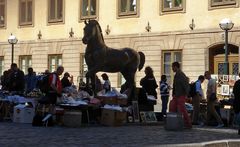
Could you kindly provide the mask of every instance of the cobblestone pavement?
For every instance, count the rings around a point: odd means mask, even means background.
[[[47,147],[62,147],[69,146],[67,147],[84,146],[101,146],[135,146],[139,147],[156,146],[178,146],[175,144],[180,144],[183,146],[194,146],[190,143],[197,143],[220,140],[235,139],[240,139],[240,135],[237,135],[237,130],[228,128],[218,129],[211,127],[198,128],[196,127],[190,130],[185,130],[178,132],[170,131],[166,131],[162,125],[154,126],[128,126],[114,127],[92,126],[79,128],[53,127],[32,127],[31,124],[21,124],[4,122],[0,122],[0,147],[38,147],[42,146]]]

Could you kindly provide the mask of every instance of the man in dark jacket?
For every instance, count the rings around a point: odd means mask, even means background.
[[[184,121],[185,125],[185,128],[189,128],[188,129],[192,128],[191,120],[190,119],[187,112],[185,105],[185,101],[187,96],[189,92],[189,80],[187,76],[182,72],[180,68],[180,64],[178,62],[174,62],[173,64],[172,62],[172,71],[176,73],[174,77],[173,84],[173,98],[170,103],[170,107],[169,111],[172,112],[179,112],[183,114]]]
[[[236,81],[233,88],[234,99],[233,108],[235,113],[238,114],[240,111],[240,79]],[[239,75],[240,77],[240,74]]]
[[[11,66],[9,77],[9,91],[14,91],[23,92],[24,90],[25,85],[24,78],[24,72],[18,68],[16,63],[12,63]]]
[[[235,83],[233,89],[234,99],[233,108],[236,116],[239,114],[240,110],[240,79],[238,79]],[[240,136],[240,128],[239,126],[238,133]],[[240,74],[239,72],[239,76],[240,78]]]

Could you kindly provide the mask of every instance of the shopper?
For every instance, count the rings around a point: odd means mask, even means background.
[[[108,75],[105,73],[104,72],[101,76],[104,82],[103,84],[103,88],[105,91],[106,92],[111,91],[111,85]]]
[[[195,82],[195,87],[194,87],[196,92],[194,96],[192,97],[193,111],[193,115],[192,124],[195,125],[200,125],[201,121],[200,123],[199,116],[200,106],[200,102],[203,97],[203,91],[201,85],[203,83],[204,79],[205,79],[203,75],[201,75],[197,78],[199,79]]]
[[[215,107],[215,103],[217,99],[216,92],[216,83],[215,79],[213,79],[212,80],[211,75],[209,71],[206,71],[204,75],[207,80],[208,80],[207,91],[206,95],[207,97],[207,123],[208,125],[211,116],[212,116],[217,120],[218,124],[216,127],[219,128],[223,127],[224,125],[221,119],[221,118],[216,111]]]
[[[60,80],[59,77],[64,71],[64,67],[62,66],[58,66],[57,70],[49,75],[49,82],[50,86],[49,84],[50,87],[47,93],[46,92],[46,96],[51,104],[56,104],[57,98],[57,97],[61,96],[62,92],[62,85]]]
[[[73,83],[73,76],[69,76],[71,75],[67,72],[65,72],[63,78],[61,80],[62,88],[68,87],[72,85]]]
[[[160,86],[160,92],[162,103],[162,115],[166,115],[167,107],[169,99],[169,94],[170,86],[168,85],[166,75],[162,75],[161,77]]]
[[[103,88],[101,82],[101,80],[97,77],[99,76],[95,75],[95,91],[96,93],[100,92]]]
[[[235,83],[233,89],[234,98],[233,107],[235,114],[235,118],[239,117],[240,116],[239,112],[240,114],[240,79],[238,79]],[[240,134],[240,126],[239,126],[238,131],[239,136]],[[240,122],[237,122],[238,125],[240,125],[240,123]],[[239,121],[240,119],[235,119]],[[240,78],[240,74],[239,72],[239,76]]]
[[[158,86],[153,73],[153,69],[149,66],[148,65],[145,69],[145,77],[144,77],[140,80],[140,84],[145,91],[146,91],[147,95],[151,95],[155,97],[156,100],[157,98],[157,92],[156,90]]]
[[[9,71],[9,85],[8,83],[9,89],[8,87],[9,91],[16,91],[22,93],[24,92],[25,85],[24,76],[24,72],[18,68],[16,63],[12,63],[11,66],[10,70]]]
[[[36,88],[37,82],[37,77],[35,72],[34,72],[32,67],[29,67],[28,69],[28,73],[25,77],[25,89],[26,93],[28,93],[32,91],[32,90]]]
[[[170,103],[170,112],[179,112],[183,114],[184,121],[185,127],[185,128],[189,129],[193,128],[192,127],[191,121],[188,115],[188,113],[185,106],[185,101],[189,92],[189,80],[187,76],[182,72],[180,68],[180,64],[178,62],[174,62],[173,64],[172,62],[172,69],[175,74],[173,82],[173,98]]]
[[[9,91],[7,90],[9,90],[9,86],[10,82],[9,84],[10,78],[9,80],[10,70],[6,70],[2,73],[4,74],[1,76],[1,86],[2,86],[1,90]]]

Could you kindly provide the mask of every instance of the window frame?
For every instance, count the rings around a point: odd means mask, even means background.
[[[63,6],[62,11],[62,18],[61,19],[53,18],[55,19],[50,19],[51,11],[50,12],[51,5],[50,4],[51,0],[48,0],[47,4],[48,2],[48,10],[47,21],[48,25],[57,24],[63,24],[65,21],[65,0],[62,0],[62,8]],[[55,5],[55,18],[57,15],[57,11],[56,13],[57,9],[57,6]],[[54,0],[55,2],[56,5],[56,1],[58,0]]]
[[[117,17],[118,19],[123,18],[135,18],[140,16],[140,0],[136,0],[136,11],[132,12],[123,12],[119,11],[121,10],[121,0],[117,0]],[[127,0],[127,4],[131,4],[128,2],[131,0]]]
[[[186,11],[186,0],[182,0],[182,7],[178,7],[168,8],[164,8],[164,0],[160,0],[160,15],[170,14],[181,13],[185,13]],[[172,1],[174,0],[170,0]]]
[[[89,16],[88,14],[88,16],[83,16],[82,14],[82,10],[83,0],[80,0],[79,3],[79,7],[80,5],[79,10],[79,22],[81,22],[87,19],[96,19],[96,21],[99,17],[99,0],[96,0],[96,15],[90,15],[90,11],[88,11]],[[92,2],[90,1],[92,0],[88,0],[88,3]]]
[[[79,72],[80,76],[85,77],[85,75],[88,69],[87,70],[87,65],[85,59],[85,54],[84,53],[80,53],[80,72],[79,70],[80,74]],[[85,70],[86,68],[86,72]]]
[[[53,72],[57,70],[57,67],[63,64],[63,61],[62,54],[49,54],[48,57],[48,70],[51,72]],[[55,66],[54,64],[52,67],[51,60],[53,58],[57,59],[55,61]],[[59,63],[59,59],[61,59],[61,63]],[[52,71],[52,68],[53,66],[55,67]]]
[[[170,80],[168,80],[168,83],[171,84],[173,83],[174,73],[172,70],[172,63],[176,61],[175,59],[174,61],[174,54],[177,53],[181,53],[181,60],[180,62],[178,61],[180,64],[180,68],[182,68],[182,64],[183,60],[182,62],[183,57],[183,53],[181,49],[177,50],[162,50],[162,56],[161,69],[162,76],[163,74],[167,75],[166,74],[164,70],[164,64],[165,66],[164,62],[165,64],[164,60],[165,58],[164,54],[166,53],[170,53],[170,55],[171,55],[169,64],[170,66],[170,72],[169,77],[170,75]],[[168,78],[168,75],[167,76]]]
[[[31,67],[32,67],[32,59],[32,55],[20,55],[19,58],[19,67],[24,73],[25,74],[29,73],[28,72],[28,68]],[[27,61],[26,65],[25,66],[25,71],[23,68],[22,61],[23,59]],[[29,62],[30,60],[31,62]]]
[[[19,25],[20,27],[27,26],[34,26],[34,21],[35,7],[34,8],[35,4],[35,1],[33,0],[19,0],[19,18],[18,16],[19,20]],[[22,15],[21,4],[22,1],[25,1],[26,5],[25,10],[26,15],[25,19],[27,19],[28,13],[28,8],[27,10],[28,6],[28,1],[31,1],[32,3],[32,21],[30,22],[27,21],[21,22],[21,15],[22,17],[21,13]]]
[[[3,29],[1,28],[5,29],[6,28],[7,20],[6,22],[7,18],[7,13],[6,15],[7,11],[7,0],[2,0],[5,2],[1,3],[0,4],[0,5],[4,5],[4,23],[2,24],[0,24],[0,29]]]
[[[235,0],[235,2],[226,2],[226,0],[223,0],[223,2],[212,2],[212,0],[208,0],[208,9],[211,10],[217,9],[230,8],[235,8],[239,7],[239,0]]]

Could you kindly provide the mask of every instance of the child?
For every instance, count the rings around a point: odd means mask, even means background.
[[[165,115],[166,115],[166,112],[169,99],[169,91],[170,87],[166,82],[167,80],[166,75],[162,75],[161,77],[160,86],[160,92],[162,103],[162,114]]]

